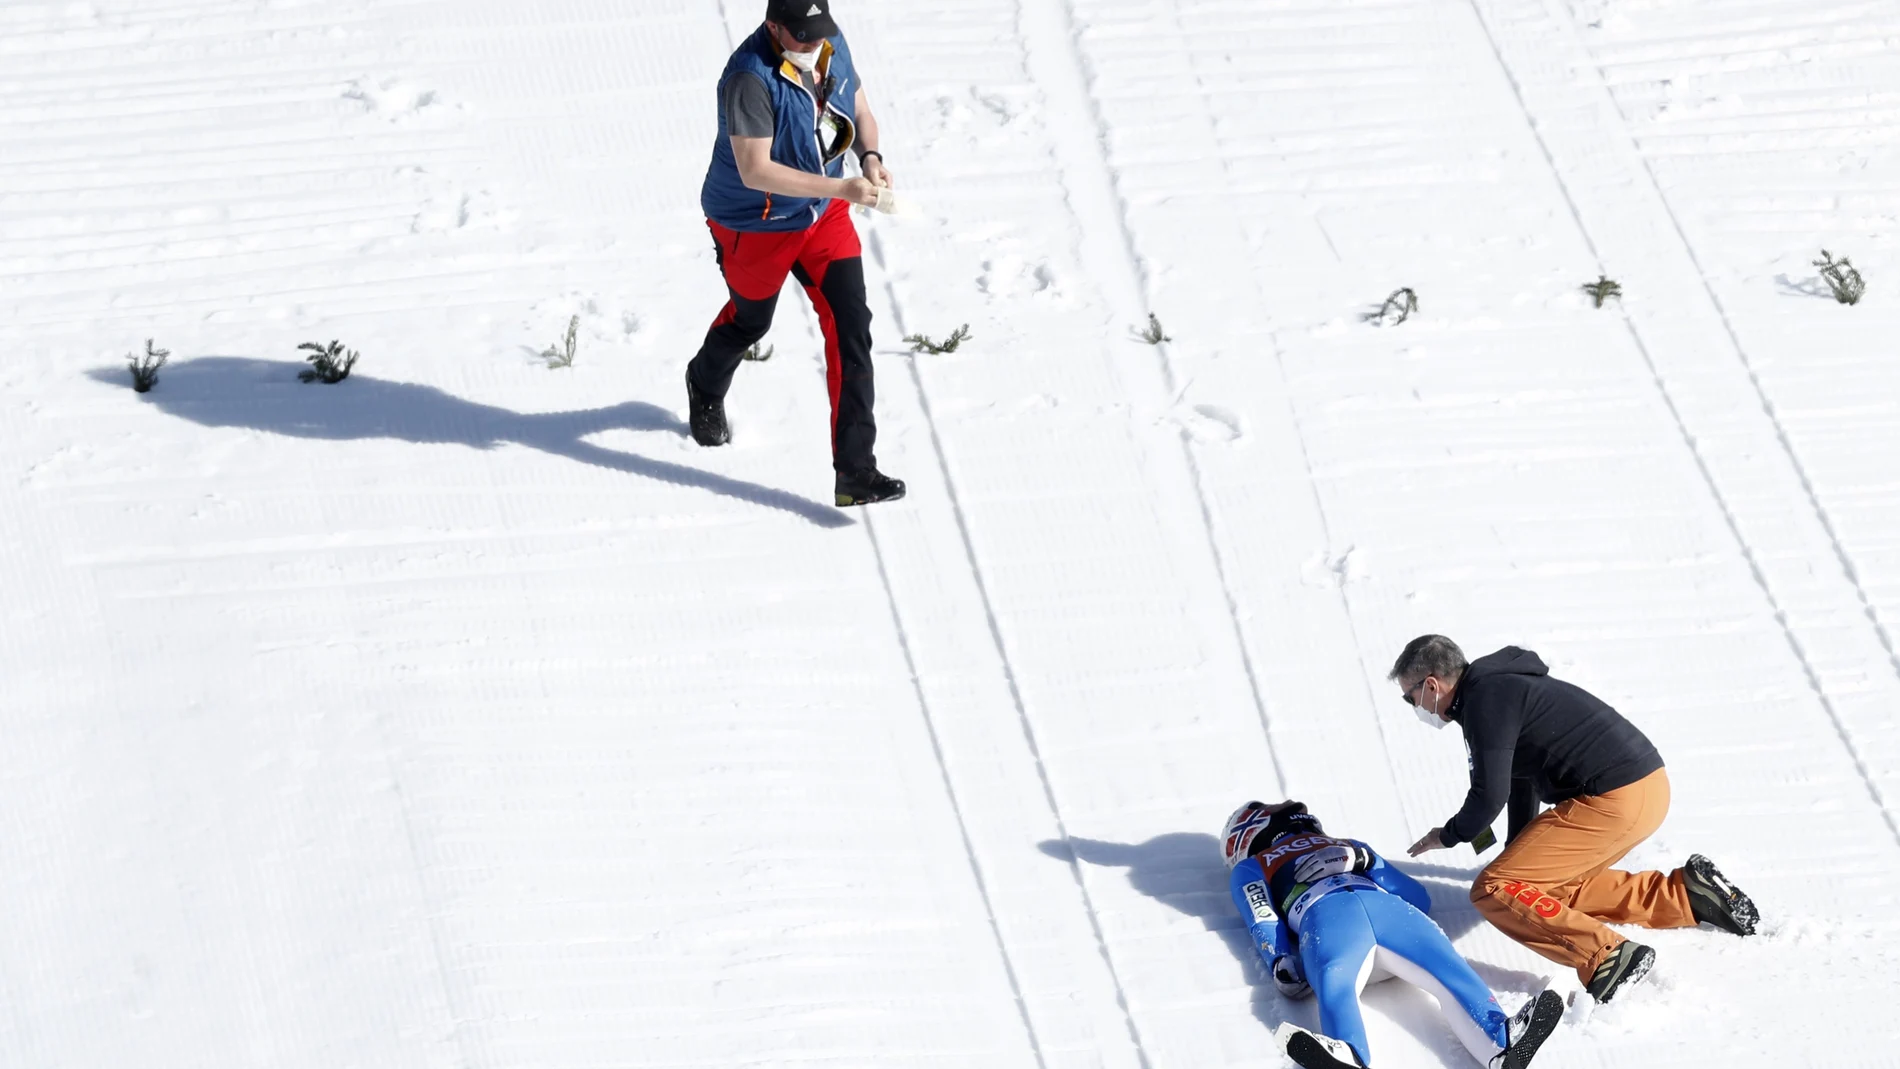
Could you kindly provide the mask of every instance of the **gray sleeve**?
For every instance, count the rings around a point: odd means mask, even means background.
[[[755,74],[741,72],[728,80],[721,103],[729,136],[770,138],[776,135],[776,116],[769,90]]]

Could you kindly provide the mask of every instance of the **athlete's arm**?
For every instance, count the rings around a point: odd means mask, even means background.
[[[863,205],[876,204],[876,185],[866,178],[836,179],[795,169],[771,160],[772,137],[734,137],[730,139],[741,182],[749,188],[774,195],[809,198],[836,198]]]
[[[1275,926],[1271,935],[1272,949],[1273,956],[1296,955],[1298,950],[1297,937],[1291,930],[1283,918],[1276,918]]]
[[[1235,906],[1247,923],[1249,939],[1270,973],[1275,957],[1288,952],[1286,948],[1291,945],[1291,934],[1270,906],[1265,877],[1257,861],[1249,858],[1236,865],[1230,880],[1230,894]],[[1251,886],[1255,893],[1248,894]]]
[[[1382,889],[1403,899],[1421,912],[1429,914],[1431,906],[1429,894],[1417,880],[1393,866],[1369,847],[1355,840],[1355,844],[1365,849],[1373,859],[1364,874]]]

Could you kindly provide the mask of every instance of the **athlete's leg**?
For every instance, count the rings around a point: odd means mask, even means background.
[[[1321,1033],[1351,1045],[1363,1065],[1371,1065],[1365,1034],[1359,996],[1372,970],[1375,941],[1372,924],[1357,900],[1364,896],[1355,892],[1335,892],[1319,900],[1304,916],[1299,937],[1301,964],[1319,1004]]]
[[[1453,1033],[1481,1063],[1486,1063],[1508,1044],[1507,1018],[1490,990],[1458,953],[1435,922],[1395,895],[1360,893],[1378,944],[1377,958],[1382,968],[1433,995]]]

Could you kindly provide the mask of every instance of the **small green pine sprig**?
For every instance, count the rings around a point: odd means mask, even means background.
[[[1849,259],[1844,256],[1837,261],[1823,248],[1820,260],[1813,261],[1837,302],[1848,305],[1856,305],[1865,293],[1865,283],[1858,270],[1853,267]]]
[[[563,342],[556,345],[551,345],[540,354],[549,369],[568,368],[572,367],[577,350],[578,315],[573,315],[570,320]]]
[[[1362,320],[1377,326],[1397,325],[1405,322],[1410,316],[1418,311],[1419,305],[1415,292],[1410,287],[1401,287],[1388,296],[1382,305],[1362,315]]]
[[[912,353],[924,352],[933,355],[954,353],[963,341],[971,337],[967,323],[960,326],[941,342],[934,341],[922,333],[906,336],[903,340],[910,345]]]
[[[1580,289],[1593,299],[1595,308],[1601,308],[1607,299],[1614,298],[1620,300],[1622,293],[1619,283],[1601,275],[1597,281],[1583,284]]]
[[[1148,316],[1147,326],[1133,331],[1136,339],[1150,345],[1156,346],[1173,340],[1164,330],[1156,315],[1151,312]]]
[[[163,367],[169,357],[169,350],[155,348],[153,339],[147,338],[144,355],[128,354],[127,361],[135,392],[142,393],[149,392],[157,383],[159,369]]]
[[[347,378],[360,355],[357,351],[345,349],[339,341],[333,340],[326,345],[310,342],[301,344],[298,349],[312,353],[306,358],[313,366],[299,373],[299,380],[306,383],[319,382],[326,384],[336,384]]]

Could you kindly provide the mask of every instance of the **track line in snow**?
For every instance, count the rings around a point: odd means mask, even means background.
[[[1066,846],[1072,840],[1055,794],[1039,742],[1020,689],[1019,680],[1000,627],[988,581],[978,559],[970,529],[933,410],[915,359],[905,361],[917,396],[966,559],[987,623],[989,632],[1021,730],[1058,835]],[[1111,983],[1139,1064],[1145,1068],[1152,1065],[1130,1005],[1123,981],[1114,963],[1096,905],[1084,879],[1079,858],[1073,849],[1068,849],[1066,862],[1084,907],[1098,951]],[[885,288],[900,337],[908,333],[901,303],[895,289],[880,236],[874,230],[868,243],[885,277]],[[897,603],[886,576],[886,591],[891,595],[893,616],[898,617]],[[973,869],[979,868],[973,849],[969,856]],[[950,773],[945,765],[946,788],[950,787]],[[1039,1062],[1043,1058],[1039,1044],[1036,1049]],[[940,746],[937,759],[944,760]]]
[[[1112,309],[1126,302],[1141,320],[1152,313],[1147,275],[1134,244],[1126,205],[1107,154],[1108,128],[1094,92],[1079,38],[1079,30],[1072,0],[1016,0],[1026,48],[1035,49],[1039,37],[1047,51],[1050,38],[1062,39],[1061,58],[1050,66],[1059,70],[1065,93],[1080,104],[1093,128],[1093,153],[1075,153],[1089,157],[1088,175],[1064,176],[1070,211],[1085,231],[1088,227],[1072,181],[1081,177],[1095,189],[1084,195],[1094,210],[1112,220],[1119,249],[1118,293],[1103,294]],[[1221,592],[1256,716],[1260,723],[1279,789],[1284,790],[1289,779],[1273,737],[1272,719],[1225,554],[1202,468],[1185,429],[1177,437],[1197,502],[1208,551]],[[1178,400],[1184,393],[1166,341],[1156,345],[1164,388],[1170,399]]]
[[[443,911],[429,883],[428,868],[424,861],[408,791],[404,787],[394,756],[394,742],[389,736],[387,717],[377,715],[376,722],[383,739],[383,760],[402,826],[402,834],[412,866],[416,892],[427,914],[423,921],[428,930],[436,977],[447,1013],[450,1044],[455,1048],[458,1062],[464,1067],[474,1064],[466,1047],[464,1023],[468,1018],[461,1012],[450,981],[449,958],[443,924]]]
[[[1046,1069],[1047,1065],[1042,1045],[1028,1007],[1016,966],[1000,926],[993,898],[972,838],[962,803],[947,761],[929,698],[925,690],[880,541],[872,519],[868,516],[864,527],[872,549],[898,641],[948,802],[955,820],[963,850],[984,909],[985,917],[991,932],[1037,1066]],[[1013,675],[1009,682],[1014,693]]]
[[[1618,301],[1618,313],[1706,487],[1788,645],[1896,844],[1900,846],[1900,825],[1881,788],[1776,591],[1729,498],[1721,488],[1707,456],[1627,306]],[[1614,93],[1608,94],[1661,209],[1686,255],[1763,412],[1772,427],[1777,444],[1795,474],[1841,568],[1897,677],[1900,673],[1900,655],[1878,615],[1784,428],[1732,323],[1646,155],[1628,132],[1628,117]],[[1480,0],[1467,1],[1573,220],[1600,273],[1607,274],[1605,260],[1512,65],[1507,58]],[[1607,73],[1597,64],[1599,80],[1608,86]],[[1564,24],[1574,37],[1574,27],[1566,17]]]
[[[1306,481],[1306,485],[1327,553],[1332,553],[1337,544],[1334,538],[1333,525],[1320,490],[1307,431],[1296,405],[1288,404],[1287,411]],[[1394,783],[1400,782],[1389,736],[1384,730],[1384,718],[1376,713],[1379,706],[1371,678],[1361,675],[1362,687],[1381,747],[1383,759]],[[1288,370],[1286,349],[1276,328],[1268,327],[1266,334],[1283,397],[1292,397],[1292,378]],[[1356,651],[1366,649],[1345,585],[1333,584],[1341,614]],[[1212,123],[1209,87],[1204,76],[1197,67],[1191,96]],[[1259,272],[1249,271],[1245,275],[1260,307],[1268,306],[1268,295]],[[1232,167],[1234,158],[1224,151],[1216,154],[1226,185],[1235,189],[1239,184]],[[1170,0],[1170,9],[1178,31],[1186,39],[1188,30],[1181,24],[1179,2]],[[1127,216],[1125,200],[1120,200],[1121,219],[1133,248],[1133,227]],[[1172,348],[1163,345],[1163,355],[1170,381],[1174,379]],[[1223,574],[1223,579],[1238,626],[1239,608]],[[1324,227],[1319,225],[1319,230],[1336,260],[1339,255]],[[1184,435],[1183,444],[1189,448],[1190,462],[1194,462],[1191,448]],[[1103,118],[1096,103],[1098,123]],[[1276,771],[1281,771],[1276,751]],[[1200,485],[1198,467],[1195,484]],[[1288,782],[1282,771],[1281,783]]]
[[[1648,155],[1630,134],[1650,185],[1689,261],[1695,266],[1698,282],[1717,316],[1764,415],[1772,426],[1778,446],[1795,473],[1807,503],[1824,532],[1843,575],[1848,582],[1896,677],[1900,679],[1900,652],[1891,633],[1882,621],[1857,568],[1840,534],[1759,375],[1756,363],[1741,339],[1727,307],[1715,289]],[[1885,798],[1859,745],[1831,701],[1825,702],[1829,715],[1899,844],[1900,822],[1889,799]],[[1631,120],[1616,93],[1607,93],[1627,135]],[[1594,66],[1602,83],[1608,85],[1608,72],[1599,63]],[[1565,26],[1575,38],[1575,24],[1566,18]],[[1804,655],[1803,664],[1814,674]]]

